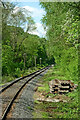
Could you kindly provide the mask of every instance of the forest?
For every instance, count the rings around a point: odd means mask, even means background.
[[[78,81],[78,60],[79,44],[80,46],[79,39],[79,31],[80,33],[79,26],[79,20],[80,20],[79,16],[80,12],[79,11],[80,7],[80,3],[75,2],[69,3],[66,2],[62,3],[52,3],[48,2],[50,3],[41,3],[42,7],[45,9],[46,13],[46,14],[42,20],[42,21],[45,25],[46,28],[47,26],[47,36],[48,40],[46,45],[50,56],[54,56],[55,60],[55,62],[60,69],[60,71],[64,74],[67,79],[71,79],[75,81]]]
[[[80,73],[80,59],[79,61],[80,55],[80,41],[79,43],[80,31],[79,27],[80,21],[80,2],[42,2],[40,1],[39,3],[42,8],[45,12],[45,14],[42,18],[41,21],[43,25],[46,32],[46,33],[45,37],[41,37],[37,35],[31,34],[29,33],[37,29],[33,18],[30,14],[30,11],[26,10],[25,8],[21,8],[16,11],[15,13],[17,4],[16,3],[6,2],[0,2],[1,7],[0,10],[0,16],[3,20],[0,20],[0,31],[2,27],[2,40],[0,43],[0,51],[2,48],[2,52],[1,53],[0,58],[2,57],[2,59],[0,59],[0,62],[2,62],[2,67],[0,65],[0,69],[2,68],[2,79],[0,82],[0,87],[5,85],[4,84],[6,83],[16,79],[17,78],[22,77],[40,69],[46,66],[53,65],[54,63],[54,66],[48,70],[44,76],[41,75],[41,79],[40,77],[37,82],[41,84],[38,86],[36,91],[34,90],[29,86],[31,90],[35,91],[34,95],[34,108],[30,108],[30,106],[28,106],[28,110],[34,110],[33,113],[33,117],[36,118],[61,118],[67,119],[72,118],[72,120],[79,120],[80,111],[79,102],[80,91],[79,93],[80,86],[79,88],[80,82],[79,83]],[[65,94],[51,93],[50,92],[49,82],[56,80],[56,79],[60,81],[63,80],[72,81],[77,87],[72,91],[68,90],[68,93]],[[44,97],[46,101],[46,99],[53,99],[57,98],[58,102],[43,101],[39,101],[35,98],[39,96],[40,94],[39,98]],[[26,111],[28,102],[24,102],[26,103],[24,111],[25,110]],[[27,101],[28,96],[25,100]],[[25,26],[26,24],[26,30],[25,28],[24,30]],[[30,96],[33,93],[31,92]],[[22,98],[21,101],[23,102]],[[25,96],[26,98],[26,93]],[[22,113],[22,108],[21,111]]]
[[[43,118],[62,119],[69,119],[67,120],[74,119],[72,120],[76,119],[76,120],[80,119],[80,106],[79,101],[80,97],[80,80],[79,82],[80,74],[80,59],[79,61],[80,55],[80,44],[79,40],[80,28],[79,30],[80,19],[79,14],[80,16],[80,2],[40,2],[40,4],[45,11],[46,11],[46,15],[42,18],[42,21],[44,25],[46,32],[47,30],[46,37],[47,38],[46,45],[46,50],[49,56],[49,58],[54,57],[55,61],[55,66],[50,70],[48,72],[40,81],[43,85],[43,87],[39,87],[37,91],[45,96],[45,99],[50,98],[57,98],[58,96],[58,101],[61,97],[62,98],[66,101],[68,97],[69,98],[71,99],[67,102],[61,102],[63,101],[57,102],[43,102],[35,101],[35,108]],[[61,81],[62,80],[70,80],[74,83],[78,85],[77,89],[76,89],[72,92],[66,93],[65,95],[53,94],[49,94],[50,89],[48,85],[50,80],[56,80],[56,79]],[[35,111],[34,113],[35,119],[37,115],[38,116]],[[35,95],[35,96],[36,97],[38,94]],[[63,97],[66,96],[66,98]]]
[[[6,76],[20,77],[24,72],[30,68],[38,68],[49,65],[55,63],[55,65],[67,79],[71,79],[74,81],[78,81],[78,58],[79,44],[80,46],[79,39],[79,31],[80,33],[79,26],[79,20],[80,20],[79,16],[80,12],[79,13],[80,7],[80,3],[78,2],[40,2],[41,7],[45,10],[46,14],[41,20],[44,26],[44,28],[47,32],[46,33],[46,37],[42,38],[36,35],[29,34],[29,31],[36,29],[34,20],[33,19],[29,14],[29,12],[24,9],[20,9],[17,13],[14,12],[15,4],[7,2],[2,2],[2,51],[2,74],[3,78]],[[25,33],[23,29],[21,26],[24,26],[27,21],[27,28]]]
[[[16,5],[12,3],[6,2],[2,2],[2,79],[3,77],[2,82],[4,82],[5,77],[11,80],[12,79],[18,77],[19,77],[24,74],[26,75],[28,71],[29,68],[31,68],[31,70],[35,70],[48,65],[54,63],[54,59],[52,56],[50,59],[46,50],[46,41],[48,41],[44,38],[40,38],[39,36],[35,35],[29,34],[29,31],[32,31],[36,29],[34,19],[30,16],[29,11],[28,11],[24,9],[20,9],[16,14],[14,11],[14,9]],[[25,33],[24,30],[21,26],[24,26],[25,24],[26,23],[27,23],[27,27]]]

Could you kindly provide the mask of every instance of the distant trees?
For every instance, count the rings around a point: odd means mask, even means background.
[[[68,79],[78,80],[78,48],[80,44],[78,41],[79,41],[79,31],[80,33],[79,26],[79,22],[80,18],[79,17],[79,13],[80,3],[76,2],[71,3],[53,2],[45,2],[47,3],[41,2],[41,6],[45,9],[46,13],[46,14],[42,20],[42,23],[43,21],[45,27],[47,27],[47,41],[46,48],[48,56],[50,57],[54,56],[55,60],[56,64],[57,62],[57,67],[59,67],[62,72],[67,78]]]
[[[24,32],[22,28],[13,26],[7,26],[5,30],[2,33],[3,37],[2,42],[2,69],[3,75],[6,74],[8,75],[12,73],[13,74],[18,67],[21,70],[25,69],[24,68],[24,52],[25,54],[25,64],[26,68],[27,68],[35,66],[35,57],[36,59],[36,64],[39,64],[40,66],[40,56],[42,59],[42,64],[46,65],[48,60],[46,62],[47,56],[45,46],[46,42],[45,38],[40,38],[36,35],[32,35],[28,33]],[[14,32],[16,33],[14,37]],[[24,40],[22,43],[23,38]]]
[[[46,39],[44,38],[40,38],[40,37],[36,35],[32,35],[27,32],[29,32],[35,29],[36,29],[35,24],[35,23],[32,18],[29,14],[29,11],[24,10],[26,9],[22,9],[16,8],[17,7],[13,4],[8,2],[2,2],[2,75],[8,75],[12,74],[12,76],[15,72],[17,73],[21,70],[23,70],[25,66],[25,70],[27,68],[36,66],[36,64],[39,64],[40,66],[40,58],[42,59],[41,62],[41,64],[46,65],[48,62],[46,50]],[[22,24],[24,27],[27,23],[26,32],[21,28]]]

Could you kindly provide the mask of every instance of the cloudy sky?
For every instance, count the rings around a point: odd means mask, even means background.
[[[46,33],[44,30],[43,26],[42,25],[41,20],[43,16],[44,14],[45,16],[45,11],[43,10],[39,4],[39,2],[17,2],[17,6],[20,7],[27,9],[29,12],[30,10],[30,13],[33,18],[35,22],[35,24],[37,28],[36,30],[31,32],[31,34],[35,34],[41,37],[44,37]]]

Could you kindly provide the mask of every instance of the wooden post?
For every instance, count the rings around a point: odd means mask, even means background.
[[[40,67],[41,65],[41,59],[43,58],[40,58]]]
[[[35,55],[35,68],[36,66],[36,59],[37,57]]]
[[[32,55],[32,57],[32,68],[33,66],[33,61],[34,59]]]
[[[25,72],[25,67],[26,57],[26,53],[23,54],[24,58],[24,70]]]

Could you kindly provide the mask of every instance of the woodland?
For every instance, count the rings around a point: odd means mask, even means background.
[[[50,64],[54,62],[54,58],[49,58],[46,51],[46,39],[44,38],[40,38],[39,36],[30,34],[28,32],[36,29],[34,20],[33,19],[30,15],[28,10],[23,9],[19,9],[17,13],[14,13],[14,9],[16,5],[12,3],[2,2],[2,75],[4,79],[4,76],[7,76],[20,77],[22,73],[23,75],[28,68],[33,68],[35,69],[36,67],[39,68],[43,66],[47,66],[50,62]],[[25,23],[27,23],[27,27],[25,33],[22,27],[20,26],[23,26],[24,28]]]
[[[79,16],[80,12],[79,13],[80,7],[80,3],[78,2],[40,2],[41,7],[45,10],[46,13],[42,19],[42,22],[46,31],[46,37],[42,38],[36,35],[29,34],[29,31],[34,31],[32,30],[36,29],[34,19],[30,16],[29,12],[24,9],[20,9],[17,13],[13,12],[16,5],[13,3],[5,2],[1,2],[2,10],[2,77],[7,76],[20,77],[24,72],[30,68],[38,68],[50,65],[55,63],[55,65],[67,79],[70,79],[74,81],[78,81],[78,58],[79,44],[80,46],[79,39],[79,31],[80,33],[79,26],[79,20],[80,20]],[[21,26],[24,26],[27,21],[27,27],[25,33],[24,30]]]
[[[42,20],[45,26],[45,29],[47,26],[47,36],[48,40],[46,44],[47,46],[47,50],[50,54],[48,55],[53,56],[54,56],[55,60],[56,66],[60,68],[60,71],[64,74],[67,79],[72,79],[74,81],[78,81],[78,62],[79,44],[80,46],[79,39],[79,34],[80,32],[79,27],[80,19],[79,17],[80,11],[79,12],[80,7],[80,2],[69,2],[59,3],[61,2],[52,3],[48,2],[50,3],[41,3],[42,7],[45,9],[46,13],[46,14]]]

